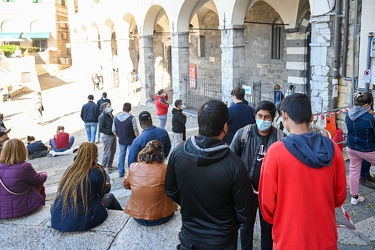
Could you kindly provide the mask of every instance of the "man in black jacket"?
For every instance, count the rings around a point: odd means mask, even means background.
[[[89,142],[95,142],[95,139],[97,131],[98,118],[100,114],[99,107],[93,102],[94,96],[90,94],[88,97],[88,102],[82,106],[80,116],[84,123],[87,136]]]
[[[181,108],[183,104],[181,100],[176,100],[175,103],[175,108],[173,108],[172,113],[173,114],[172,119],[172,127],[173,137],[172,150],[181,142],[186,140],[186,126],[185,128],[186,120],[186,115],[183,113]]]
[[[228,110],[225,103],[219,100],[211,100],[202,105],[198,111],[199,135],[191,137],[184,143],[180,143],[174,150],[169,158],[166,175],[165,184],[166,193],[177,203],[181,206],[182,226],[179,236],[180,242],[178,249],[237,249],[237,242],[238,230],[241,223],[246,223],[254,200],[250,200],[251,192],[246,169],[240,158],[236,156],[222,140],[227,132]]]

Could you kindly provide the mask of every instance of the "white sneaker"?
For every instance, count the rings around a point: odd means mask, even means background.
[[[351,197],[351,204],[356,205],[359,203],[364,201],[364,197],[362,196],[358,196],[358,198]]]

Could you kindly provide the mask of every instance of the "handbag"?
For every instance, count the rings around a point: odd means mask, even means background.
[[[19,196],[20,195],[26,194],[30,189],[30,186],[25,192],[19,193],[17,193],[13,192],[7,188],[3,182],[2,181],[0,177],[0,183],[5,189],[7,191],[11,194]]]

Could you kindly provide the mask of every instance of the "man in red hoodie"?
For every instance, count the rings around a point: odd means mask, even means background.
[[[281,103],[281,109],[284,127],[287,136],[280,141],[273,143],[268,149],[262,164],[259,187],[259,200],[261,210],[264,220],[273,225],[272,233],[274,250],[287,249],[307,249],[312,250],[325,249],[336,250],[338,237],[336,223],[335,208],[340,206],[345,202],[346,194],[346,174],[345,163],[341,151],[336,143],[320,134],[309,130],[309,124],[312,119],[311,103],[308,95],[298,93],[286,96]]]
[[[154,100],[156,108],[156,115],[158,116],[159,122],[159,127],[166,129],[165,128],[166,123],[167,119],[167,116],[169,105],[167,102],[168,98],[168,94],[162,89],[160,90],[159,90],[157,94],[154,98]]]

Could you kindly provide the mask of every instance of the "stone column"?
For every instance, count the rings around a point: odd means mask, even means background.
[[[129,39],[119,39],[117,41],[118,65],[118,70],[120,86],[121,91],[127,96],[133,95],[131,89],[129,85],[128,76],[132,69],[132,64],[129,51]]]
[[[154,66],[153,35],[148,35],[144,36],[139,36],[139,52],[140,56],[139,67],[138,72],[140,76],[141,86],[141,103],[145,104],[147,101],[152,100],[155,93],[155,73]]]
[[[332,27],[333,23],[330,16],[320,16],[318,17],[311,17],[310,22],[312,24],[311,35],[311,41],[310,45],[311,49],[311,58],[310,62],[311,68],[311,79],[310,83],[311,89],[311,95],[312,109],[313,113],[323,112],[328,110],[332,101],[332,83],[330,73],[330,65],[333,65],[333,47],[331,47]]]
[[[101,61],[101,66],[103,67],[102,72],[103,79],[104,89],[111,89],[113,85],[113,75],[112,70],[113,72],[112,63],[112,57],[111,40],[105,40],[101,42],[101,50],[102,54]]]
[[[172,76],[173,98],[173,103],[178,99],[184,100],[182,101],[185,102],[187,98],[187,87],[186,85],[188,77],[189,71],[189,32],[177,32],[172,35]]]
[[[242,78],[244,80],[244,73],[245,55],[244,32],[245,26],[241,25],[234,25],[232,26],[220,27],[221,33],[221,44],[222,56],[221,60],[222,66],[222,100],[229,104],[231,101],[231,97],[230,93],[234,86],[240,84]]]

